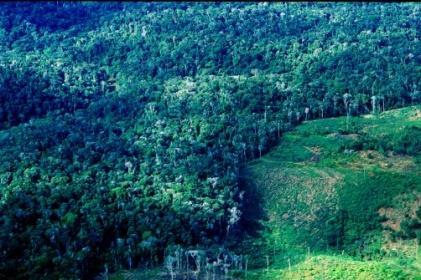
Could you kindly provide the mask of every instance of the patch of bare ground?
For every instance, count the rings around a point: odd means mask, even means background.
[[[331,133],[326,136],[330,138],[341,139],[345,139],[358,140],[359,136],[359,135],[355,133],[351,134],[343,134],[335,132],[336,133]]]
[[[321,147],[315,146],[310,147],[306,146],[303,146],[312,153],[312,155],[310,159],[311,162],[319,162],[320,160],[321,151],[322,151]]]
[[[395,205],[400,205],[400,208],[380,208],[378,211],[379,215],[388,219],[384,222],[382,224],[385,228],[389,228],[395,231],[399,231],[401,229],[400,224],[406,217],[413,219],[417,219],[417,212],[421,205],[421,193],[416,191],[411,192],[413,193],[408,193],[402,194],[398,196],[393,199]]]
[[[319,219],[320,213],[328,211],[333,215],[338,208],[338,198],[337,189],[343,180],[343,175],[332,169],[310,168],[303,166],[303,168],[274,168],[266,171],[263,176],[255,176],[256,184],[266,186],[265,195],[267,197],[268,205],[279,205],[267,210],[269,220],[293,221],[294,225],[298,227],[311,224]],[[312,147],[311,150],[316,153],[320,153],[320,149]],[[288,208],[287,213],[279,209],[283,208]]]
[[[380,126],[376,124],[372,125],[367,125],[362,128],[362,132],[367,133],[372,130]]]
[[[389,207],[385,208],[386,207],[383,207],[378,210],[378,214],[383,217],[386,217],[387,219],[386,221],[382,222],[382,226],[386,228],[390,229],[396,232],[397,232],[401,229],[400,224],[401,222],[398,211],[397,211],[393,208]]]
[[[295,188],[299,190],[296,194],[296,197],[290,201],[295,201],[301,205],[301,207],[291,207],[292,210],[282,216],[287,219],[293,219],[296,227],[298,227],[304,224],[313,222],[318,220],[318,216],[321,211],[326,211],[335,212],[338,204],[338,199],[337,188],[339,184],[343,179],[343,177],[340,173],[332,172],[327,172],[322,169],[312,169],[317,175],[312,174],[310,175],[305,173],[300,176],[294,176]]]
[[[315,146],[310,146],[312,147],[306,146],[303,147],[305,148],[314,154],[320,154],[321,152],[321,147]]]
[[[299,217],[298,218],[304,221],[309,222],[316,221],[318,218],[318,213],[323,209],[329,209],[334,212],[337,208],[338,200],[337,188],[339,183],[344,177],[338,173],[327,172],[321,169],[314,170],[319,175],[303,181],[302,186],[303,186],[302,191],[297,195],[297,200],[305,204],[308,211],[304,211],[301,213],[297,213]]]
[[[382,246],[382,249],[387,252],[398,252],[402,253],[407,256],[416,256],[417,254],[418,247],[417,242],[418,242],[416,238],[407,240],[399,239],[392,241],[391,235],[389,231],[384,231],[385,241]]]
[[[410,118],[408,119],[412,121],[421,120],[421,110],[419,109],[417,109],[412,116],[408,117]]]
[[[402,194],[394,198],[394,204],[400,206],[393,208],[390,207],[386,208],[380,208],[377,213],[382,217],[386,217],[386,221],[382,222],[382,226],[384,227],[384,237],[386,241],[383,246],[383,249],[387,251],[396,251],[409,252],[413,251],[416,246],[415,241],[416,243],[416,239],[403,241],[401,240],[393,241],[391,237],[391,232],[399,232],[401,229],[401,222],[408,218],[413,219],[419,219],[417,216],[417,212],[421,206],[421,193],[416,191],[410,193]]]
[[[360,169],[366,167],[366,165],[378,165],[384,169],[390,169],[401,172],[413,170],[417,166],[412,156],[399,155],[392,152],[389,152],[387,156],[384,155],[376,151],[372,150],[366,150],[364,151],[358,151],[359,159],[358,161],[350,162],[349,164],[351,168],[356,169]]]

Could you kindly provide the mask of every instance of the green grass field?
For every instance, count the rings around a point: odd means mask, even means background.
[[[340,280],[344,279],[355,280],[353,279],[364,280],[405,279],[418,279],[417,274],[419,267],[407,266],[403,263],[399,263],[395,261],[388,260],[376,261],[358,261],[348,257],[337,256],[317,255],[319,256],[308,257],[302,262],[287,269],[275,269],[251,271],[245,278],[250,280],[255,279],[318,279],[322,280],[331,279],[335,279]]]
[[[419,106],[385,112],[379,115],[347,118],[343,117],[306,122],[283,136],[281,144],[261,158],[250,163],[244,172],[244,181],[248,182],[247,191],[254,192],[253,197],[260,197],[258,206],[250,211],[259,211],[263,213],[262,226],[258,236],[248,239],[242,249],[251,256],[255,266],[261,268],[250,272],[247,279],[416,279],[421,273],[418,245],[420,241],[421,162],[420,158],[421,126],[421,111]]]

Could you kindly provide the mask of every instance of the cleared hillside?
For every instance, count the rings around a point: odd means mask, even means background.
[[[253,274],[258,279],[327,279],[392,279],[415,279],[421,270],[418,245],[420,241],[421,195],[421,106],[383,112],[379,115],[369,115],[348,118],[344,117],[306,122],[283,136],[280,145],[261,158],[250,163],[244,173],[249,192],[255,192],[253,197],[261,197],[259,204],[251,199],[249,213],[261,212],[263,228],[259,232],[258,237],[249,239],[250,253],[258,266],[266,266],[266,256],[270,260],[269,272],[262,270]]]

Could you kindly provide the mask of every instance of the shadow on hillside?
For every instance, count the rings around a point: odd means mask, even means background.
[[[240,241],[241,245],[236,248],[240,254],[248,255],[249,261],[249,268],[254,269],[266,269],[268,260],[270,269],[284,269],[304,261],[307,255],[307,250],[296,245],[285,243],[276,245],[269,243],[274,240],[269,240],[264,235],[272,230],[263,224],[269,220],[268,213],[264,210],[264,205],[262,189],[256,183],[253,179],[253,175],[247,168],[243,168],[241,172],[240,181],[240,190],[245,192],[243,202],[241,223],[238,237]]]
[[[262,206],[262,195],[252,179],[252,175],[245,167],[241,172],[240,180],[239,182],[241,191],[244,191],[244,196],[243,200],[241,226],[241,237],[243,238],[247,236],[254,237],[259,237],[259,231],[263,229],[261,221],[267,219],[266,215]]]

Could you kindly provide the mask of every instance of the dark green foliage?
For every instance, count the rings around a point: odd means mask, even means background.
[[[234,215],[243,202],[239,190],[239,170],[243,163],[261,156],[278,142],[283,132],[307,119],[374,112],[419,102],[420,79],[417,6],[409,4],[380,4],[360,5],[323,3],[318,5],[297,3],[287,4],[127,3],[86,3],[51,2],[47,3],[7,3],[0,7],[0,210],[0,275],[17,279],[48,277],[55,280],[63,275],[88,279],[108,266],[110,270],[144,265],[151,266],[161,262],[168,245],[198,246],[225,245],[235,240],[241,230]],[[384,143],[366,140],[368,146],[412,155],[419,150],[419,129],[411,128]],[[343,232],[343,215],[327,222],[326,240],[330,244],[337,243]],[[291,149],[291,161],[311,160],[309,151]],[[332,153],[349,148],[350,142],[339,137],[342,147],[332,147]],[[341,136],[359,128],[350,123]],[[372,95],[377,101],[372,109]]]
[[[410,127],[399,133],[395,134],[394,138],[391,142],[392,148],[390,149],[394,150],[399,153],[403,154],[414,155],[418,154],[421,150],[421,128],[417,127]]]
[[[51,115],[60,115],[66,113],[70,113],[78,109],[86,108],[91,100],[98,96],[95,92],[87,96],[80,89],[69,94],[66,88],[61,85],[63,79],[56,81],[42,77],[32,69],[21,70],[16,67],[7,68],[5,67],[0,67],[0,102],[2,105],[0,109],[0,129],[11,127],[28,121],[28,120],[44,116],[48,113]]]

